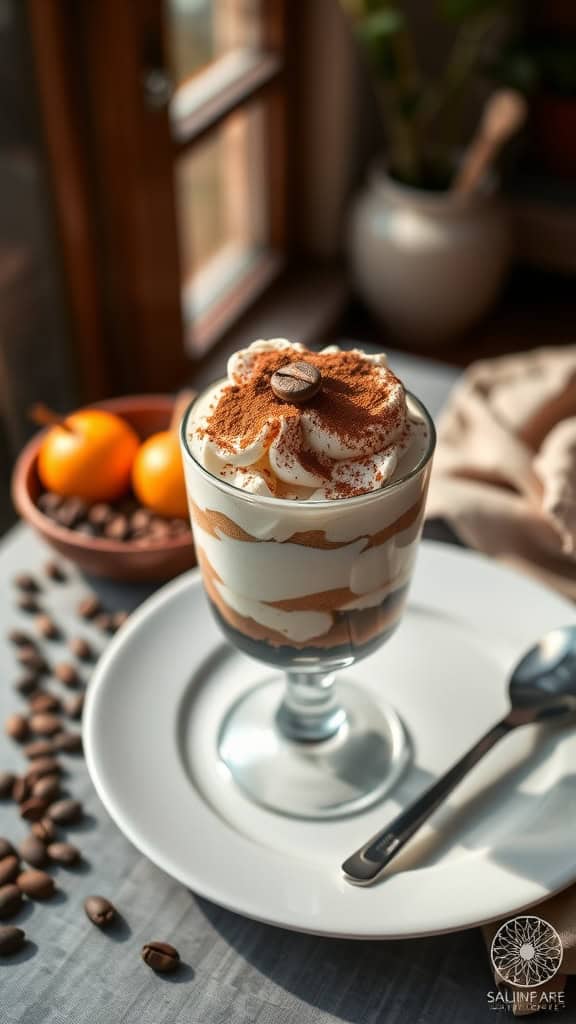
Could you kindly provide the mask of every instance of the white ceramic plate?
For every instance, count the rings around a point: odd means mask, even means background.
[[[334,936],[385,938],[415,936],[462,928],[514,912],[540,900],[576,879],[576,848],[573,841],[576,806],[576,731],[519,730],[499,743],[399,857],[395,874],[372,889],[353,888],[340,877],[340,862],[442,772],[506,710],[506,674],[523,651],[549,629],[575,620],[573,606],[540,586],[469,552],[423,543],[407,612],[399,631],[385,647],[347,673],[398,707],[413,743],[413,762],[392,796],[376,807],[349,820],[314,823],[285,819],[252,804],[239,791],[216,756],[216,730],[224,710],[246,686],[269,675],[271,670],[226,647],[211,616],[197,572],[184,575],[158,592],[135,613],[107,650],[91,682],[84,720],[85,745],[89,768],[98,793],[118,826],[146,856],[193,891],[241,914],[288,928]]]

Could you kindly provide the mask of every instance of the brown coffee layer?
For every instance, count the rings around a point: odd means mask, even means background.
[[[204,583],[208,595],[217,608],[224,620],[234,629],[257,641],[265,642],[274,647],[287,646],[302,650],[309,647],[324,648],[340,647],[346,644],[352,648],[361,647],[382,633],[391,629],[401,615],[404,602],[403,595],[389,607],[383,608],[379,606],[372,608],[346,612],[334,617],[333,625],[325,633],[304,641],[292,641],[283,634],[263,625],[250,617],[241,615],[228,605],[219,592],[216,582],[222,582],[210,563],[202,549],[197,548],[198,561],[202,570]]]
[[[290,543],[302,546],[326,550],[343,548],[359,540],[367,540],[367,548],[382,545],[396,534],[407,530],[412,526],[416,528],[415,533],[419,530],[424,508],[425,493],[422,493],[415,504],[408,509],[389,525],[372,535],[362,535],[347,541],[337,542],[328,540],[324,531],[314,531],[296,532],[285,540],[277,543]],[[263,543],[262,539],[252,536],[225,514],[214,510],[203,510],[191,501],[191,511],[192,517],[199,527],[218,540],[222,534],[233,539],[253,543]]]

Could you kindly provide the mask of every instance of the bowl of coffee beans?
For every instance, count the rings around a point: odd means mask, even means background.
[[[20,454],[13,473],[12,494],[17,511],[48,544],[87,573],[123,581],[158,581],[170,579],[196,564],[188,516],[178,496],[177,464],[167,468],[172,474],[173,486],[162,489],[162,481],[149,480],[148,492],[159,497],[144,504],[132,486],[129,459],[138,457],[138,449],[157,437],[165,440],[174,418],[175,400],[173,396],[145,395],[111,399],[66,418],[53,417],[54,424],[33,437]],[[80,441],[72,434],[76,430],[85,432]],[[103,457],[98,465],[98,451]]]

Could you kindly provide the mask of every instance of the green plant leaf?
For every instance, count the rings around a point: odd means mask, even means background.
[[[365,17],[359,27],[359,35],[367,41],[374,40],[382,40],[392,36],[403,30],[406,26],[405,17],[401,11],[390,6],[389,8],[376,12]]]

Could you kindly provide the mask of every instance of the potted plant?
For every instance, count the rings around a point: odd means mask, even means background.
[[[353,206],[350,243],[353,273],[359,289],[370,306],[396,334],[419,345],[450,339],[476,321],[495,299],[509,264],[512,249],[508,223],[497,196],[497,178],[492,167],[466,192],[453,187],[458,165],[458,104],[469,91],[471,81],[485,63],[508,18],[513,0],[437,0],[438,15],[454,24],[454,40],[442,74],[431,79],[423,71],[410,21],[400,0],[340,0],[353,23],[373,71],[387,135],[386,165],[374,168],[370,182]]]

